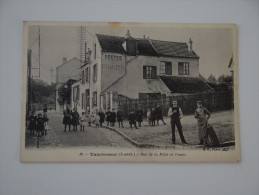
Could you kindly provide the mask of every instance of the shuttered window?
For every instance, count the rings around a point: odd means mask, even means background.
[[[156,66],[143,66],[143,78],[146,79],[156,79],[157,77],[157,71]]]
[[[172,75],[172,63],[170,62],[169,62],[164,61],[160,62],[160,74]]]
[[[179,62],[178,65],[178,74],[181,75],[189,75],[189,62]]]

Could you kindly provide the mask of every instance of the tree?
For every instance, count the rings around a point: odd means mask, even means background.
[[[207,82],[216,83],[217,81],[214,75],[212,74],[210,74],[207,80],[209,81]]]
[[[233,77],[228,75],[222,75],[218,77],[218,82],[220,83],[224,83],[228,85],[229,86],[233,85]]]
[[[50,103],[55,102],[55,92],[56,84],[52,84],[50,85],[47,83],[41,80],[37,79],[32,79],[32,102],[37,103],[42,103],[42,104],[47,102]]]
[[[58,92],[58,96],[57,100],[60,106],[62,106],[66,103],[70,103],[71,101],[71,90],[72,92],[71,88],[72,84],[76,82],[77,81],[73,79],[69,79],[68,81],[61,86],[59,87]]]

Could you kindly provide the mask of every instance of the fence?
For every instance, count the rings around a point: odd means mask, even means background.
[[[204,106],[210,111],[214,111],[225,110],[233,109],[234,106],[233,101],[234,100],[232,91],[227,91],[229,92],[206,93],[201,94],[181,95],[177,95],[170,97],[166,97],[164,96],[155,98],[141,99],[130,99],[124,96],[118,95],[118,107],[124,112],[126,117],[131,109],[135,110],[140,106],[141,106],[145,114],[147,113],[148,109],[154,108],[159,104],[163,111],[163,115],[167,115],[168,109],[170,107],[173,100],[177,100],[178,104],[178,105],[182,110],[184,114],[189,114],[194,113],[195,110],[197,106],[196,104],[198,100],[202,101]]]

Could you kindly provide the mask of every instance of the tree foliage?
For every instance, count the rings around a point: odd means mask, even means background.
[[[71,93],[72,89],[71,88],[72,84],[76,82],[77,81],[73,79],[69,79],[68,81],[61,86],[59,87],[58,92],[58,96],[57,100],[60,106],[64,105],[66,103],[70,103],[71,101]]]
[[[47,103],[54,104],[55,102],[55,93],[56,85],[55,83],[51,84],[49,84],[41,80],[37,79],[32,79],[32,98],[32,102],[35,103]]]
[[[217,81],[214,75],[212,74],[210,74],[207,80],[208,80],[208,82],[212,83],[216,83]]]
[[[218,83],[224,83],[228,85],[228,86],[233,85],[233,77],[228,75],[222,75],[218,77]]]

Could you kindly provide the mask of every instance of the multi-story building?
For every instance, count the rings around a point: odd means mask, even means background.
[[[81,77],[81,67],[83,63],[79,60],[80,59],[74,58],[72,59],[67,61],[67,58],[64,57],[63,59],[63,63],[60,65],[56,67],[56,111],[63,110],[63,108],[59,106],[57,99],[58,99],[58,92],[59,88],[63,85],[70,79],[79,80]]]
[[[167,41],[155,40],[147,38],[133,38],[128,31],[125,37],[96,34],[92,51],[88,50],[88,63],[81,66],[81,80],[72,85],[72,107],[77,107],[78,111],[95,108],[94,107],[105,109],[110,108],[117,108],[117,103],[118,95],[131,99],[145,99],[145,98],[173,96],[177,94],[190,94],[203,92],[212,90],[208,84],[200,77],[199,68],[199,56],[192,50],[192,40],[190,39],[188,43],[173,42]]]

